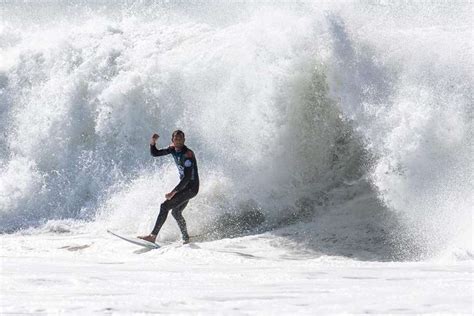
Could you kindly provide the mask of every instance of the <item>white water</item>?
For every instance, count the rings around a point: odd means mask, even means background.
[[[379,3],[366,1],[355,3],[206,4],[195,2],[188,4],[124,3],[114,6],[83,2],[79,5],[51,3],[45,5],[1,3],[0,34],[0,228],[2,232],[2,271],[14,274],[13,265],[43,274],[49,269],[45,257],[61,258],[63,268],[79,274],[92,262],[97,270],[103,256],[150,271],[142,262],[175,260],[184,266],[188,260],[210,267],[197,276],[212,280],[212,270],[228,259],[235,274],[253,265],[251,256],[221,257],[222,251],[245,244],[242,253],[258,257],[264,248],[264,258],[298,281],[298,269],[306,265],[319,270],[340,262],[338,276],[358,266],[381,269],[385,279],[393,278],[392,265],[409,273],[419,264],[400,262],[418,260],[445,273],[422,275],[422,279],[448,278],[462,282],[441,307],[432,303],[441,299],[433,293],[448,289],[426,284],[433,292],[420,293],[431,307],[407,304],[405,312],[468,312],[473,299],[462,295],[471,291],[473,177],[472,132],[472,5],[468,2]],[[177,174],[171,159],[149,157],[148,140],[153,131],[161,134],[160,146],[167,146],[170,133],[178,127],[186,132],[188,145],[197,153],[202,185],[199,194],[184,211],[191,235],[202,235],[199,251],[179,248],[166,253],[135,254],[123,242],[111,240],[106,228],[134,235],[150,232],[164,194],[177,183]],[[364,312],[361,306],[372,303],[369,295],[344,310],[345,296],[330,296],[338,308],[331,310],[311,304],[301,310],[295,307],[287,311]],[[179,239],[178,228],[170,217],[159,236],[161,243]],[[5,311],[22,312],[39,307],[38,301],[15,308],[16,293],[5,297]],[[47,285],[9,277],[6,282],[13,294],[25,282],[29,292]],[[395,295],[416,281],[415,277],[400,285],[384,288],[385,282],[374,283]],[[336,287],[350,286],[349,296],[362,289],[350,279],[338,279]],[[375,304],[372,312],[395,312],[403,301],[394,299],[390,308]],[[55,302],[41,306],[47,312],[72,312],[67,309],[53,309]],[[134,299],[130,306],[117,312],[141,311]],[[72,267],[77,253],[87,257],[86,262]],[[84,310],[96,312],[94,303],[85,299]],[[311,296],[303,291],[297,295],[302,305]],[[303,290],[315,286],[302,275]],[[198,310],[220,306],[217,296],[214,301]],[[262,305],[243,312],[271,311]],[[276,271],[260,271],[262,278],[271,278]],[[289,258],[303,260],[295,269]],[[253,295],[267,288],[255,285]],[[117,270],[117,277],[127,278],[125,271]],[[103,242],[111,243],[116,251],[105,248]],[[279,285],[291,287],[291,278]],[[211,255],[201,248],[219,250]],[[79,238],[77,246],[67,240]],[[460,279],[448,272],[464,274]],[[272,248],[263,242],[272,239]],[[219,311],[230,311],[228,304]]]

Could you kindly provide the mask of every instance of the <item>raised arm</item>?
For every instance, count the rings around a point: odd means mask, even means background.
[[[157,149],[156,146],[156,141],[158,140],[159,136],[158,134],[153,134],[153,135],[150,142],[150,151],[151,155],[155,157],[160,156],[166,155],[171,153],[171,147],[161,149]]]
[[[155,145],[151,145],[150,143],[150,152],[152,156],[156,157],[166,155],[171,153],[171,147],[159,149],[157,149]]]

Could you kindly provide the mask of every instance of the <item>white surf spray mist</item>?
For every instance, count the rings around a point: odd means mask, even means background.
[[[384,247],[382,230],[397,226],[389,234],[406,253],[410,257],[460,249],[460,253],[472,251],[472,130],[470,56],[468,21],[459,6],[438,6],[438,12],[414,5],[405,8],[356,3],[349,6],[332,5],[287,4],[283,6],[235,5],[193,5],[93,7],[74,10],[65,4],[53,12],[10,5],[0,28],[1,133],[5,136],[0,143],[0,219],[3,231],[13,231],[52,220],[71,219],[89,221],[88,230],[119,229],[127,233],[147,232],[153,224],[164,195],[178,180],[170,158],[151,159],[147,143],[152,132],[160,133],[160,146],[167,146],[172,129],[182,128],[187,134],[187,144],[196,152],[202,180],[201,192],[185,210],[193,234],[217,230],[226,237],[230,228],[246,221],[262,221],[265,230],[304,221],[305,236],[313,245],[324,240],[334,241],[348,251],[359,243],[371,251]],[[170,219],[163,228],[162,238],[173,239],[178,236],[177,226]],[[27,22],[31,15],[36,16],[35,24]],[[244,213],[261,214],[245,219]],[[388,210],[397,218],[395,226]]]

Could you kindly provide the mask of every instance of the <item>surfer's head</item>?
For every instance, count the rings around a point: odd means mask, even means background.
[[[183,147],[184,145],[185,139],[185,135],[183,131],[179,130],[175,130],[172,134],[172,136],[171,140],[175,148],[179,149]]]

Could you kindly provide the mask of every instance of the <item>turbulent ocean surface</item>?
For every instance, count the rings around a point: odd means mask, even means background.
[[[325,314],[472,313],[474,169],[473,138],[473,1],[120,1],[6,1],[0,3],[0,313],[69,314],[178,314]],[[194,243],[181,245],[178,227],[170,215],[157,239],[164,247],[148,252],[105,233],[107,229],[129,236],[149,234],[165,196],[179,181],[172,157],[151,158],[148,143],[153,132],[161,135],[158,146],[167,147],[176,128],[184,129],[187,145],[196,152],[202,188],[183,213]]]
[[[187,145],[196,152],[201,176],[201,191],[184,212],[192,235],[198,235],[205,241],[271,232],[294,241],[299,247],[324,254],[374,260],[423,260],[440,256],[455,259],[472,259],[473,151],[472,59],[472,2],[464,1],[269,2],[179,2],[129,1],[112,4],[105,1],[75,2],[46,1],[30,2],[1,1],[0,30],[0,231],[5,234],[41,232],[102,232],[107,228],[133,234],[150,232],[164,195],[178,182],[176,169],[169,157],[151,158],[148,143],[151,133],[160,133],[159,147],[168,146],[171,132],[178,127],[185,131]],[[179,239],[177,227],[171,218],[164,227],[159,240]]]

